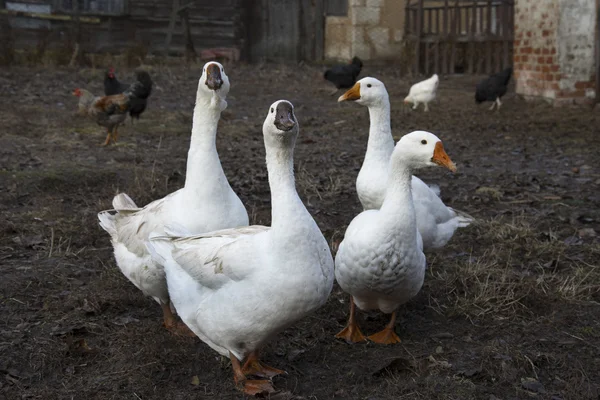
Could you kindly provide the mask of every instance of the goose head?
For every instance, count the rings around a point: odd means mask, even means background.
[[[200,77],[197,94],[197,100],[204,99],[210,99],[211,104],[212,103],[217,100],[225,101],[225,100],[230,88],[230,83],[228,77],[225,72],[223,66],[218,62],[212,61],[205,64],[203,68],[202,76]]]
[[[440,139],[435,135],[429,132],[423,131],[414,131],[402,137],[396,145],[392,157],[392,163],[396,163],[401,162],[408,166],[411,170],[415,170],[433,166],[441,166],[446,168],[453,172],[457,169],[455,165],[447,154]]]
[[[280,100],[273,103],[270,107],[263,125],[263,132],[266,142],[276,144],[274,143],[288,144],[284,146],[287,147],[294,144],[299,128],[292,103],[286,100]]]
[[[370,77],[365,77],[355,83],[355,85],[338,98],[338,102],[347,101],[354,101],[359,104],[367,106],[376,105],[385,100],[389,100],[388,94],[384,84],[377,79]]]

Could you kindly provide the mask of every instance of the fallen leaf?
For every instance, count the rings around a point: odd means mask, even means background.
[[[194,375],[191,380],[191,384],[195,386],[198,386],[200,383],[199,377],[196,375]]]

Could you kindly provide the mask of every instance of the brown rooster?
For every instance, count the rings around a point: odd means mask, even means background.
[[[75,96],[79,98],[78,109],[80,115],[88,116],[96,121],[98,125],[102,126],[107,128],[107,136],[103,145],[106,146],[111,142],[116,143],[118,136],[117,127],[124,122],[131,105],[130,97],[125,94],[120,94],[101,97],[95,96],[90,92],[84,89],[77,88],[71,93]]]

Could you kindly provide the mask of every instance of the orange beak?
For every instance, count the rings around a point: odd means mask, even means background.
[[[445,151],[442,142],[437,142],[435,146],[433,156],[431,160],[433,162],[448,169],[453,172],[456,172],[457,168]]]
[[[360,89],[360,83],[356,82],[355,85],[338,98],[338,102],[347,101],[352,101],[357,100],[361,98]]]

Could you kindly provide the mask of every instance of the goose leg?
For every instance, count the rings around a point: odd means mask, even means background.
[[[429,103],[424,103],[424,111],[427,112],[429,111],[428,104]]]
[[[186,325],[175,316],[171,310],[169,303],[165,304],[161,302],[161,306],[163,313],[164,325],[167,330],[174,334],[180,336],[193,337],[197,336]]]
[[[396,317],[396,310],[392,314],[390,322],[386,326],[383,330],[375,334],[368,336],[367,338],[372,341],[376,343],[383,344],[392,344],[401,342],[400,338],[395,334],[394,328]]]
[[[348,322],[345,328],[334,336],[337,338],[345,339],[344,340],[349,343],[354,343],[364,341],[366,340],[355,320],[355,309],[356,307],[353,299],[351,296],[350,305],[350,312]]]
[[[283,374],[287,374],[285,371],[274,368],[264,364],[259,361],[258,354],[258,349],[249,354],[242,368],[242,371],[245,376],[253,375],[265,378],[271,378],[275,376]]]
[[[416,110],[419,104],[418,102],[414,102],[414,104],[412,108],[414,110]]]
[[[496,105],[496,101],[494,101],[489,109],[490,111],[493,110],[495,105]]]
[[[102,146],[106,146],[109,145],[112,138],[111,132],[109,128],[107,128],[107,135],[105,141],[102,145]]]
[[[498,112],[502,104],[499,96],[496,100],[497,104],[497,110]]]
[[[230,358],[234,375],[234,381],[237,388],[242,391],[246,394],[252,396],[259,394],[267,393],[271,393],[275,392],[275,390],[271,383],[267,380],[247,380],[247,379],[243,372],[238,359],[230,352]]]

